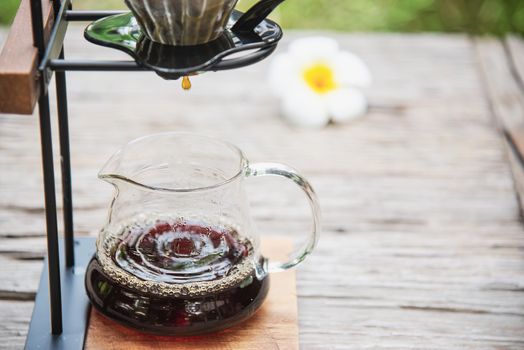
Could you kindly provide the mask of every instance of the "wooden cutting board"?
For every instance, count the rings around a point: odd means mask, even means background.
[[[189,350],[196,349],[223,350],[222,349],[234,350],[249,349],[247,350],[298,349],[298,333],[296,287],[294,269],[270,275],[270,290],[264,303],[257,313],[250,319],[234,327],[220,332],[202,336],[184,337],[157,336],[142,333],[130,328],[125,327],[107,318],[92,307],[85,347],[88,350],[114,350],[181,349]],[[291,241],[280,238],[273,238],[263,241],[262,252],[268,252],[267,256],[283,259],[292,246]]]

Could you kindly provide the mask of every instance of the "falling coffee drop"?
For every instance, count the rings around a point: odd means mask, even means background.
[[[191,88],[191,83],[188,76],[184,76],[182,79],[182,84],[181,84],[183,89],[186,90],[190,90]]]

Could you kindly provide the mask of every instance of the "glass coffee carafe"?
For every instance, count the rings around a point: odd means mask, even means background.
[[[319,231],[319,210],[313,189],[305,179],[294,170],[284,165],[272,163],[250,164],[242,152],[231,144],[207,137],[180,133],[164,133],[143,137],[131,142],[112,156],[98,176],[115,186],[115,193],[111,203],[108,221],[99,234],[96,255],[89,264],[86,275],[86,289],[92,304],[105,315],[124,324],[145,331],[166,335],[191,335],[220,330],[247,319],[261,306],[269,287],[269,273],[292,268],[303,260],[314,248]],[[313,228],[302,246],[290,254],[288,262],[270,261],[261,255],[258,236],[252,229],[249,206],[244,188],[244,179],[262,175],[274,175],[286,177],[300,186],[306,194],[312,208]]]

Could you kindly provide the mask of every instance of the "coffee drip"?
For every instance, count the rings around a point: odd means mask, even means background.
[[[181,86],[183,90],[190,90],[192,86],[192,85],[188,76],[184,76],[182,79]]]

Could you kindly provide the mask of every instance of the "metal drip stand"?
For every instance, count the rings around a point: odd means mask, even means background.
[[[231,52],[250,51],[247,55],[230,59],[222,52],[195,67],[185,61],[183,66],[167,66],[157,67],[137,57],[132,50],[126,50],[135,59],[124,61],[89,60],[66,59],[64,52],[64,39],[69,21],[93,21],[127,13],[122,11],[75,11],[71,9],[71,0],[52,0],[54,20],[49,38],[46,42],[41,0],[30,0],[31,22],[34,44],[38,53],[38,83],[40,92],[38,100],[44,186],[47,241],[47,256],[40,282],[25,348],[30,349],[83,349],[87,329],[90,307],[84,288],[84,270],[94,252],[94,238],[74,238],[72,190],[66,76],[66,71],[154,71],[166,79],[177,79],[182,75],[237,68],[257,62],[272,54],[282,34],[279,26],[264,18],[283,0],[262,0],[238,19],[232,28]],[[58,237],[55,174],[53,162],[51,119],[48,88],[54,72],[55,73],[61,166],[64,238],[61,242]],[[61,269],[60,260],[65,261],[65,267]],[[257,31],[257,26],[263,23],[263,27]],[[184,55],[184,51],[175,54]],[[174,54],[167,50],[167,54]]]

